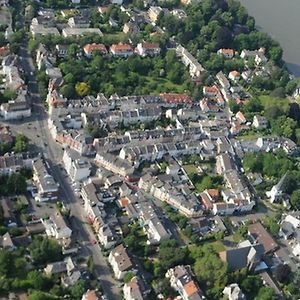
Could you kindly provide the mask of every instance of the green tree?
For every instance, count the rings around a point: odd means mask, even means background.
[[[44,292],[38,291],[34,291],[29,295],[28,300],[50,300],[57,299],[56,297]]]
[[[296,190],[292,193],[291,198],[291,202],[292,206],[296,209],[300,209],[300,189],[297,189],[299,190]]]
[[[74,285],[70,287],[70,293],[73,299],[81,299],[82,296],[86,290],[87,286],[86,287],[86,282],[82,280],[78,280]]]
[[[16,173],[12,173],[8,178],[7,183],[7,187],[8,193],[13,194],[22,194],[26,192],[27,186],[26,179],[23,175]]]
[[[90,88],[88,84],[84,82],[78,82],[75,86],[75,90],[77,94],[81,97],[83,97],[87,95],[88,95],[88,94],[90,90]]]
[[[257,296],[253,299],[256,300],[276,300],[277,298],[277,297],[274,290],[271,288],[266,287],[262,287],[259,291]]]
[[[62,256],[61,247],[55,240],[52,240],[46,237],[37,236],[33,241],[30,246],[29,249],[30,250],[30,254],[35,264],[45,264],[51,262],[60,260]]]
[[[127,272],[124,276],[124,277],[123,279],[124,283],[129,283],[134,276],[135,276],[134,273],[130,272]]]
[[[27,151],[28,143],[28,141],[26,137],[22,134],[17,134],[15,140],[15,144],[13,148],[13,151],[17,153],[22,152],[23,152]]]

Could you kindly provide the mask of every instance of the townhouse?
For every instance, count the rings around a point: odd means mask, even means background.
[[[171,182],[165,183],[154,177],[151,177],[148,173],[140,178],[138,185],[141,189],[158,199],[167,203],[171,205],[181,213],[188,217],[196,217],[200,216],[203,212],[200,203],[198,199],[186,185],[181,188],[171,185]]]
[[[191,77],[194,78],[199,78],[204,74],[206,70],[203,67],[192,54],[188,52],[189,51],[182,46],[180,44],[176,49],[177,54],[179,55],[182,61],[185,66],[189,67],[189,72]]]
[[[23,155],[21,154],[10,154],[8,153],[0,157],[0,176],[4,176],[11,175],[11,174],[19,172],[20,170],[24,168],[28,169],[32,169],[32,166],[33,162],[31,158],[23,157]]]
[[[114,172],[112,173],[118,174],[124,177],[132,175],[134,171],[134,167],[132,165],[129,161],[113,155],[106,153],[97,153],[95,159],[96,164],[103,167],[108,170]]]

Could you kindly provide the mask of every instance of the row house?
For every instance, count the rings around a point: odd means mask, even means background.
[[[39,159],[33,163],[33,180],[35,183],[38,191],[36,195],[35,196],[35,200],[41,202],[51,200],[57,200],[58,198],[58,185],[54,179],[52,175],[50,175],[44,163],[41,159]]]
[[[157,143],[153,143],[146,146],[125,147],[120,151],[119,155],[122,159],[126,159],[134,162],[137,164],[143,161],[153,161],[161,159],[166,155],[170,155],[170,156],[174,157],[182,155],[195,154],[200,154],[202,149],[199,141],[190,140],[186,141],[177,142]]]
[[[66,38],[69,37],[80,37],[93,34],[102,37],[103,35],[99,28],[75,28],[67,27],[69,28],[64,28],[62,31],[62,36]]]
[[[38,69],[39,70],[41,70],[43,67],[48,68],[46,67],[51,67],[55,64],[56,60],[56,57],[51,50],[47,48],[47,46],[43,44],[39,44],[39,45],[36,51],[36,62]]]
[[[95,159],[96,164],[97,164],[112,172],[116,174],[118,174],[124,177],[132,175],[134,171],[134,167],[132,165],[129,161],[113,155],[106,153],[108,154],[102,153],[97,153]]]
[[[177,54],[180,56],[182,61],[185,66],[189,67],[189,72],[191,77],[194,78],[199,78],[204,74],[206,70],[203,67],[198,61],[192,54],[188,52],[189,51],[182,46],[180,44],[176,49]]]
[[[0,156],[0,176],[4,176],[11,175],[11,174],[19,172],[20,170],[24,168],[28,169],[32,169],[32,165],[33,161],[29,158],[30,159],[23,158],[22,154],[5,154],[4,156]]]
[[[64,151],[63,158],[63,162],[65,166],[65,168],[71,179],[75,182],[84,180],[88,178],[90,174],[91,169],[91,165],[88,160],[81,157],[78,152],[72,151],[71,149],[67,148]]]
[[[232,157],[229,153],[225,153],[218,155],[216,158],[216,170],[219,175],[223,175],[223,174],[232,170],[236,170],[236,166],[234,161]]]
[[[177,189],[176,187],[172,186],[168,183],[166,184],[156,178],[151,176],[147,174],[141,177],[138,185],[141,189],[150,194],[156,198],[162,201],[166,202],[172,206],[180,212],[188,217],[196,217],[202,214],[200,203],[196,196],[191,192],[187,186],[183,189]]]

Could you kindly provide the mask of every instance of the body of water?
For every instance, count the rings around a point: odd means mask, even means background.
[[[271,35],[273,39],[277,40],[281,45],[284,51],[283,57],[286,62],[290,72],[296,76],[300,77],[300,0],[240,0],[242,4],[247,8],[249,15],[252,15],[256,20],[257,26],[263,31]]]

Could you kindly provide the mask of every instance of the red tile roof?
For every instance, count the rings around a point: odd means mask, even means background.
[[[83,48],[85,53],[90,54],[94,51],[98,51],[102,52],[107,53],[107,50],[104,44],[99,44],[94,43],[90,44],[86,44]]]
[[[116,52],[129,51],[127,52],[132,51],[132,47],[128,44],[118,43],[120,44],[113,44],[111,47],[111,51]]]
[[[160,48],[158,43],[143,42],[142,44],[142,48],[147,49],[156,49]]]
[[[189,297],[197,293],[198,293],[199,290],[197,286],[194,281],[191,281],[189,282],[184,285],[184,289],[188,297]]]

